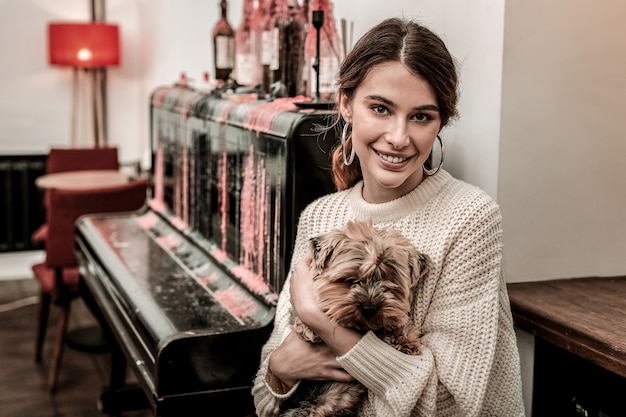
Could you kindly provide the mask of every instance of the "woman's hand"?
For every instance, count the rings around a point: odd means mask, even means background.
[[[290,279],[290,295],[291,303],[296,313],[303,322],[313,328],[314,327],[312,321],[319,322],[320,325],[331,325],[330,321],[326,315],[319,307],[315,294],[313,282],[314,273],[311,269],[312,256],[309,251],[299,263],[295,265],[294,269]]]
[[[332,322],[330,318],[320,307],[317,299],[315,295],[314,282],[315,273],[311,269],[312,255],[309,251],[295,267],[290,279],[290,292],[291,302],[296,313],[301,320],[322,339],[327,346],[334,352],[335,356],[340,356],[346,353],[361,339],[362,335],[350,328],[339,326]]]
[[[278,348],[271,355],[269,361],[269,368],[273,375],[281,380],[288,389],[301,379],[316,380],[331,380],[343,382],[348,382],[354,379],[338,365],[335,354],[325,343],[310,343],[301,338],[299,335],[292,331]]]

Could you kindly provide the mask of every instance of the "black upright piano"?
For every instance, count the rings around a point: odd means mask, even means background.
[[[254,415],[250,388],[259,362],[260,349],[271,331],[277,297],[286,276],[299,214],[308,202],[333,190],[330,169],[331,151],[336,142],[332,111],[300,110],[290,98],[265,101],[236,96],[228,97],[201,93],[182,86],[166,86],[153,91],[150,102],[153,187],[144,209],[132,213],[87,215],[78,220],[76,231],[76,253],[84,280],[113,334],[124,358],[155,415],[162,416],[218,415],[239,416]]]

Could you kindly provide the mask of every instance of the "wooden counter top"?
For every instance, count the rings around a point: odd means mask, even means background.
[[[531,333],[553,344],[569,351],[621,376],[626,378],[626,276],[607,278],[581,278],[507,284],[515,326]]]

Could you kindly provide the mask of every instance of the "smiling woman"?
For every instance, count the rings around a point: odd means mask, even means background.
[[[352,125],[351,143],[360,163],[362,176],[366,185],[363,191],[364,199],[372,203],[382,203],[402,196],[415,188],[422,180],[424,176],[423,166],[428,158],[436,137],[441,128],[441,120],[437,105],[437,99],[431,86],[424,78],[416,76],[401,62],[389,61],[373,68],[350,99],[342,94],[339,109],[346,124]],[[414,94],[406,94],[407,90],[411,90]]]
[[[370,391],[364,400],[356,400],[352,416],[524,416],[518,351],[502,268],[502,231],[499,207],[483,190],[456,179],[441,167],[441,157],[435,167],[431,155],[435,143],[442,143],[439,133],[456,114],[457,78],[454,62],[442,40],[427,28],[407,19],[388,19],[375,26],[360,39],[342,63],[338,79],[338,125],[342,126],[341,144],[333,152],[333,178],[339,191],[310,203],[300,216],[289,276],[280,294],[273,331],[263,351],[253,391],[258,416],[296,415],[303,410],[290,408],[303,390],[308,390],[314,407],[336,410],[340,404],[328,402],[316,381],[359,382]],[[343,229],[350,221],[369,221],[378,229],[397,229],[431,261],[431,267],[412,289],[408,321],[412,331],[419,336],[420,354],[400,352],[372,331],[360,331],[331,319],[332,306],[320,305],[309,242],[334,229]],[[296,316],[322,340],[311,344],[290,329]],[[374,275],[366,281],[373,299],[386,287]],[[366,309],[373,315],[371,302],[351,306],[356,312]],[[373,261],[384,257],[384,253],[370,253]]]

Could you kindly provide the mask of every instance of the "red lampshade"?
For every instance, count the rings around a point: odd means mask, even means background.
[[[49,55],[49,64],[84,68],[95,68],[119,65],[119,30],[117,25],[106,24],[99,22],[92,22],[88,23],[50,23],[48,27]]]

